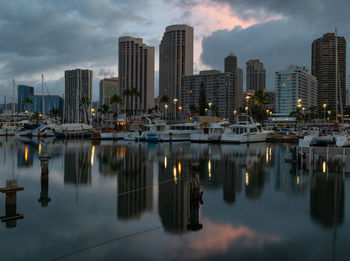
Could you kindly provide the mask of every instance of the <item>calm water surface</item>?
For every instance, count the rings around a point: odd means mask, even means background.
[[[182,143],[164,144],[131,143],[123,142],[55,141],[0,139],[0,186],[5,188],[6,182],[14,180],[25,189],[16,193],[0,194],[0,217],[20,217],[0,223],[0,260],[315,260],[350,260],[350,241],[349,199],[350,183],[346,173],[335,173],[341,170],[337,164],[325,166],[321,163],[312,171],[299,170],[283,160],[290,155],[288,145],[263,143],[247,145],[215,145]],[[48,153],[53,157],[48,161],[40,162],[39,156]],[[202,199],[199,191],[203,192]]]

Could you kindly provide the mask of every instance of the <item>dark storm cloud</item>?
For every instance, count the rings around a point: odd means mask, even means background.
[[[0,2],[0,81],[2,85],[2,90],[6,89],[6,82],[13,77],[30,79],[34,75],[47,72],[59,72],[74,67],[89,66],[110,66],[110,64],[117,64],[117,36],[123,32],[119,30],[123,24],[133,22],[142,23],[146,20],[132,10],[146,9],[150,1],[138,0],[100,0],[96,1],[72,0],[55,1],[51,0],[38,0],[34,1],[22,0]]]
[[[255,0],[212,0],[215,2],[220,2],[229,3],[237,12],[237,14],[243,17],[254,17],[260,10],[272,14],[281,14],[290,17],[296,17],[308,20],[317,20],[326,22],[330,20],[341,23],[343,19],[347,17],[349,5],[349,1],[345,0],[334,0],[332,1],[326,0]]]
[[[203,63],[215,68],[223,68],[223,58],[231,52],[231,51],[237,55],[240,67],[245,68],[245,62],[250,59],[257,58],[261,59],[264,63],[267,70],[267,87],[273,90],[274,82],[274,74],[276,71],[286,69],[287,66],[293,64],[310,66],[311,62],[311,45],[313,40],[321,36],[325,33],[333,31],[338,27],[339,35],[343,36],[348,40],[350,36],[350,21],[348,18],[348,11],[350,7],[350,2],[340,0],[336,1],[318,0],[320,1],[303,1],[299,0],[289,1],[268,0],[264,1],[252,0],[214,0],[217,2],[224,2],[229,3],[238,15],[245,19],[254,18],[254,14],[259,14],[264,13],[272,17],[281,17],[276,20],[264,23],[254,25],[248,28],[244,29],[238,27],[230,31],[226,30],[216,31],[211,35],[203,39],[203,51],[201,58]]]

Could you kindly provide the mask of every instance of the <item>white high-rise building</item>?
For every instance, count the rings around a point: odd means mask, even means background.
[[[299,103],[301,107],[306,109],[312,107],[317,106],[317,79],[309,73],[309,70],[305,67],[293,66],[289,66],[287,70],[281,71],[275,73],[276,102],[276,107],[277,113],[282,114],[289,114],[294,111],[295,111]]]

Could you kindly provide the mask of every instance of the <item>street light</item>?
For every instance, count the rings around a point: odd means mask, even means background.
[[[178,99],[176,98],[173,99],[174,104],[175,116],[175,122],[176,120],[176,104],[178,101]]]
[[[168,104],[166,104],[164,105],[165,109],[165,119],[167,115]]]
[[[323,104],[324,112],[324,121],[326,121],[325,116],[325,112],[327,105],[328,104]]]
[[[211,109],[212,103],[210,102],[208,103],[209,109]],[[210,114],[212,113],[209,111],[209,116],[212,116]]]
[[[302,107],[301,102],[303,100],[299,99],[298,98],[298,102],[297,107],[300,109]]]

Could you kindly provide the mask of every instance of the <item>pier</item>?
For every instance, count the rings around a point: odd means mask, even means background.
[[[0,188],[0,192],[6,194],[5,204],[6,206],[6,215],[2,217],[0,217],[0,221],[4,222],[6,223],[6,227],[11,228],[16,227],[16,220],[25,218],[23,214],[21,214],[17,213],[17,192],[25,190],[24,189],[24,187],[18,186],[16,180],[7,180],[5,188]]]
[[[350,147],[343,148],[341,147],[300,147],[298,146],[294,148],[296,153],[292,157],[292,162],[297,162],[300,168],[308,170],[317,170],[319,167],[322,172],[333,172],[350,173],[350,161],[348,160],[350,156]]]

